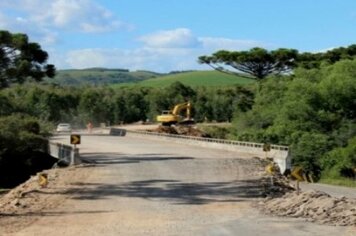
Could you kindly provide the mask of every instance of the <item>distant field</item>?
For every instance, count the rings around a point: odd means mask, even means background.
[[[160,75],[161,74],[149,71],[128,71],[117,69],[96,68],[91,68],[87,69],[79,69],[59,70],[57,73],[56,77],[60,77],[69,76],[73,78],[80,78],[88,76],[97,77],[114,77],[120,74],[130,74],[130,75],[139,77],[144,78],[150,78],[155,77]]]
[[[239,85],[243,85],[253,83],[253,80],[241,77],[230,75],[215,71],[195,71],[193,72],[181,73],[158,77],[158,78],[149,79],[135,83],[125,83],[112,85],[113,88],[127,86],[152,87],[163,87],[168,86],[174,82],[178,81],[186,85],[194,87],[199,86],[220,86]]]
[[[161,76],[161,74],[149,71],[131,71],[120,69],[93,68],[92,68],[87,69],[58,70],[56,75],[54,79],[47,79],[47,82],[53,83],[57,83],[63,85],[78,85],[76,86],[92,84],[93,85],[106,85],[122,83],[129,82],[136,82]]]

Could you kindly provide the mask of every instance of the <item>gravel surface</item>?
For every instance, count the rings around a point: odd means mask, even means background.
[[[305,218],[311,221],[331,225],[352,226],[356,226],[356,199],[348,199],[345,197],[339,198],[333,197],[321,191],[309,190],[301,193],[293,192],[287,194],[282,197],[273,199],[268,199],[260,203],[262,208],[267,213],[279,216],[288,216]]]
[[[81,165],[80,166],[63,169],[55,169],[44,171],[48,176],[48,185],[44,188],[39,185],[38,176],[32,176],[29,180],[15,188],[5,195],[0,196],[0,235],[5,235],[9,233],[17,231],[28,226],[43,216],[43,211],[49,211],[61,205],[66,198],[65,196],[73,193],[74,179],[84,179],[88,177],[89,172],[83,168],[85,166]]]
[[[263,169],[256,158],[248,158],[232,152],[169,143],[135,137],[83,136],[82,143],[79,147],[87,164],[76,168],[59,170],[46,189],[41,189],[20,195],[20,205],[15,202],[8,208],[1,205],[0,228],[0,235],[78,235],[244,235],[287,235],[291,236],[302,235],[355,235],[355,227],[324,226],[299,219],[273,217],[259,213],[252,205],[262,200],[265,193],[261,180]],[[39,199],[23,206],[24,198],[30,198]],[[70,137],[60,136],[55,140],[68,142]],[[10,196],[5,194],[2,200]],[[18,211],[10,212],[14,208]]]

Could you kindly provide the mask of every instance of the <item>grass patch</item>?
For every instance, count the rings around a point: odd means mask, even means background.
[[[181,73],[158,77],[158,78],[149,79],[135,83],[125,83],[112,85],[113,88],[122,87],[128,87],[132,86],[143,87],[166,87],[177,81],[182,83],[188,86],[194,87],[205,86],[207,87],[212,86],[216,87],[217,86],[222,86],[220,87],[235,85],[244,85],[254,83],[254,80],[236,76],[230,75],[215,71],[195,71],[193,72]]]
[[[208,135],[213,138],[222,139],[228,139],[229,137],[229,132],[231,128],[231,124],[229,123],[224,123],[220,124],[220,123],[213,125],[215,124],[205,124],[203,123],[198,125],[198,128]]]
[[[349,187],[353,187],[356,188],[356,180],[349,179],[347,178],[331,179],[327,178],[323,178],[319,180],[319,183],[334,185],[341,186]]]

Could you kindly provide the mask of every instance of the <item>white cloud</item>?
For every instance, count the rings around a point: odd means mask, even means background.
[[[15,33],[17,32],[24,33],[28,34],[30,37],[30,41],[34,41],[39,43],[43,46],[52,45],[57,42],[58,42],[58,33],[49,30],[45,28],[39,28],[30,21],[25,18],[21,17],[17,17],[13,19],[5,15],[0,12],[0,28],[8,30]]]
[[[181,70],[197,68],[196,57],[195,58],[196,53],[191,49],[175,49],[153,48],[139,48],[134,50],[114,49],[90,49],[74,50],[68,53],[66,63],[69,68],[105,67],[114,68],[126,68],[132,70],[136,70],[141,69],[165,72],[173,70]]]
[[[225,38],[204,37],[200,37],[199,40],[204,48],[212,50],[222,50],[220,49],[229,50],[244,50],[249,49],[255,47],[261,47],[264,43],[252,40],[241,40]]]
[[[81,69],[79,68],[94,67],[100,67],[104,66],[108,63],[109,57],[113,55],[110,55],[105,53],[101,50],[95,49],[85,49],[81,50],[76,50],[70,51],[67,55],[66,63],[68,63],[72,68],[76,68]]]
[[[326,48],[314,51],[314,53],[325,53],[332,50],[336,48],[337,47],[328,47],[330,48]]]
[[[175,70],[208,69],[208,66],[198,64],[197,60],[200,55],[208,55],[218,50],[247,50],[253,47],[264,46],[261,42],[250,40],[243,40],[224,38],[202,37],[197,37],[188,29],[182,28],[165,31],[160,31],[140,37],[139,41],[143,42],[143,46],[132,50],[124,49],[110,49],[92,48],[70,51],[66,56],[66,67],[73,68],[103,67],[118,68],[124,68],[132,70],[142,69],[163,72],[167,72]]]
[[[110,11],[91,0],[53,0],[49,1],[35,0],[2,0],[1,7],[11,9],[22,14],[21,20],[28,21],[37,25],[37,27],[44,27],[47,29],[63,29],[90,33],[105,32],[121,29],[130,29],[133,27],[126,23],[119,21]]]
[[[198,39],[194,36],[190,30],[185,28],[179,28],[177,29],[164,31],[160,31],[140,37],[139,41],[143,42],[147,47],[158,48],[188,48],[195,47],[199,45]]]
[[[210,50],[218,50],[222,49],[229,50],[241,50],[248,49],[254,47],[260,46],[263,44],[257,41],[251,40],[240,40],[227,38],[217,37],[197,37],[192,33],[190,29],[184,28],[179,28],[171,30],[160,31],[140,37],[138,40],[144,43],[145,47],[156,48],[200,48]]]
[[[142,36],[137,39],[143,45],[134,49],[127,49],[113,48],[109,49],[97,48],[88,48],[66,51],[55,49],[56,45],[62,37],[61,32],[66,31],[85,33],[94,33],[107,32],[120,29],[129,29],[133,27],[117,19],[111,11],[98,4],[99,1],[89,0],[52,0],[48,1],[38,0],[0,0],[0,27],[15,32],[22,32],[28,34],[31,41],[39,42],[49,54],[49,63],[53,63],[59,68],[77,68],[100,67],[126,68],[131,70],[144,69],[163,72],[174,70],[205,69],[209,67],[197,64],[197,58],[202,55],[208,55],[220,49],[233,50],[243,50],[258,46],[264,46],[261,42],[250,40],[241,40],[228,38],[206,37],[197,36],[188,28],[180,28],[158,31]]]
[[[128,25],[116,19],[110,11],[93,2],[90,0],[55,0],[50,6],[50,10],[43,19],[39,19],[41,22],[46,21],[52,22],[55,26],[60,27],[66,28],[67,27],[74,28],[76,27],[82,31],[92,33],[99,32],[103,32],[115,30],[122,28],[129,27]]]

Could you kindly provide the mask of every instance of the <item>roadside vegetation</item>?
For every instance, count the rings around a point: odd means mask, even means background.
[[[1,32],[0,37],[4,45],[0,68],[0,80],[2,84],[0,91],[0,181],[0,187],[7,187],[7,183],[14,185],[15,181],[10,179],[14,176],[30,175],[37,168],[33,167],[45,145],[43,141],[58,122],[67,122],[78,128],[83,127],[90,121],[95,125],[102,123],[111,125],[141,121],[155,121],[155,117],[163,110],[171,109],[175,104],[190,100],[193,105],[193,117],[198,122],[230,122],[231,126],[203,127],[212,137],[286,145],[290,146],[293,157],[294,165],[299,165],[322,181],[332,183],[354,183],[356,166],[356,74],[355,45],[317,54],[299,54],[294,51],[278,51],[278,57],[270,59],[270,52],[263,50],[251,50],[252,55],[258,52],[251,60],[262,61],[265,56],[274,62],[282,58],[289,73],[279,73],[284,68],[277,68],[271,73],[264,76],[251,73],[249,79],[217,72],[178,72],[168,76],[144,81],[140,86],[99,86],[95,83],[91,85],[81,86],[71,86],[49,83],[39,84],[32,81],[41,81],[46,75],[54,77],[55,66],[46,64],[47,54],[41,50],[38,44],[33,44],[34,52],[41,57],[27,57],[16,59],[6,58],[6,51],[15,46],[14,50],[22,51],[20,46],[30,44],[24,35],[13,35]],[[214,63],[221,59],[221,63],[233,64],[232,58],[238,63],[246,63],[246,58],[237,53],[234,57],[229,57],[230,53],[224,51],[221,58],[201,57],[202,63]],[[84,73],[90,74],[101,73],[108,75],[112,73],[129,73],[125,71],[94,68]],[[296,56],[296,63],[291,64],[285,60],[284,56]],[[156,76],[151,72],[137,72],[144,76]],[[43,65],[31,69],[31,63]],[[26,45],[25,54],[31,54]],[[10,36],[16,38],[14,42],[9,39]],[[72,75],[79,73],[83,72],[73,71]],[[16,42],[22,42],[18,48]],[[30,62],[28,58],[37,59]],[[17,61],[23,61],[17,66]]]
[[[302,166],[306,170],[312,172],[317,178],[328,179],[339,179],[348,178],[355,181],[356,153],[356,60],[344,60],[332,65],[326,65],[318,69],[297,69],[293,76],[286,77],[282,76],[272,77],[262,82],[259,90],[255,95],[254,104],[251,110],[242,113],[238,111],[234,117],[234,127],[233,136],[240,140],[274,143],[290,146],[292,152],[294,164]]]

